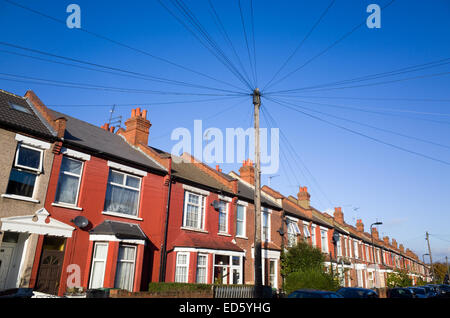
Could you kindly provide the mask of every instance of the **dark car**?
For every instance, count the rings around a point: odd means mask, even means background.
[[[373,290],[364,288],[359,288],[343,287],[345,288],[340,288],[337,292],[345,298],[379,298],[378,294]]]
[[[316,290],[300,289],[302,290],[297,290],[288,295],[287,298],[344,298],[341,295],[335,292],[325,291],[320,290]]]
[[[435,297],[439,296],[439,290],[435,285],[429,284],[422,287],[426,287],[430,290],[431,296],[431,297]]]
[[[441,290],[441,296],[446,298],[450,298],[450,285],[446,284],[440,284],[439,286]]]
[[[33,292],[32,288],[12,288],[14,289],[10,289],[2,290],[0,292],[0,298],[30,298],[34,295]]]
[[[422,287],[409,287],[409,289],[410,289],[416,294],[416,298],[429,298],[429,293],[427,293],[426,289]]]
[[[389,290],[388,294],[388,298],[417,298],[416,294],[411,289],[404,287],[406,288],[402,288],[398,287],[397,288],[393,288]]]
[[[432,298],[436,296],[436,295],[433,289],[429,286],[425,285],[426,286],[419,286],[424,289],[425,289],[427,297],[428,298]]]

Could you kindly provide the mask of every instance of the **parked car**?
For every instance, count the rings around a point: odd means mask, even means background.
[[[446,297],[450,297],[450,285],[445,284],[441,284],[439,285],[442,293],[440,294],[444,294]]]
[[[432,298],[436,296],[435,292],[434,291],[430,286],[425,285],[423,286],[419,286],[424,289],[425,289],[427,296],[427,298]]]
[[[293,292],[289,294],[287,298],[342,298],[344,297],[335,292],[326,291],[318,290],[301,289]]]
[[[409,287],[409,289],[410,289],[416,294],[416,298],[429,298],[429,293],[427,293],[426,289],[422,287]]]
[[[33,292],[32,288],[14,288],[10,289],[2,290],[0,292],[0,298],[30,298],[34,295]]]
[[[417,298],[416,294],[411,289],[404,287],[406,288],[402,288],[398,287],[397,288],[393,288],[389,290],[388,294],[388,298]]]
[[[435,285],[429,284],[424,286],[427,287],[428,287],[430,291],[430,293],[433,295],[430,297],[437,297],[439,295],[439,291],[437,287]]]
[[[345,288],[341,288],[336,292],[341,295],[345,298],[379,298],[378,294],[374,290],[363,288],[359,288],[343,287]]]

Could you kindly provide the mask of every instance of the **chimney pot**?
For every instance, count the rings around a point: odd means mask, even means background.
[[[150,121],[146,119],[147,110],[144,110],[143,115],[145,114],[145,117],[141,115],[141,111],[139,107],[135,109],[132,109],[131,113],[131,117],[125,122],[126,130],[121,134],[126,138],[128,142],[134,145],[143,144],[148,145],[149,130],[151,126]]]
[[[335,207],[334,215],[333,215],[335,220],[339,223],[342,224],[344,224],[344,215],[342,211],[341,207]]]
[[[243,163],[242,167],[239,170],[240,175],[242,179],[248,183],[253,184],[254,184],[255,173],[253,163],[249,158],[248,160],[244,160]]]
[[[310,195],[307,190],[307,186],[303,187],[299,186],[299,191],[297,195],[299,205],[304,208],[307,209],[310,207]]]

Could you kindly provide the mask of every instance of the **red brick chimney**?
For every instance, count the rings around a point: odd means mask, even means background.
[[[386,236],[384,238],[383,236],[383,241],[384,241],[386,245],[390,245],[389,242],[389,238],[390,237]]]
[[[379,235],[378,231],[376,227],[372,227],[372,235],[374,239],[375,240],[379,240]]]
[[[148,145],[149,130],[151,126],[150,121],[146,119],[147,113],[146,109],[141,112],[141,108],[137,108],[132,110],[130,118],[125,122],[126,130],[123,131],[122,134],[130,144],[134,145],[143,144]],[[109,130],[109,127],[105,129]]]
[[[404,252],[404,245],[402,244],[399,245],[399,249],[403,254]]]
[[[356,223],[356,227],[358,232],[364,232],[364,224],[363,224],[361,219],[358,219]]]
[[[396,250],[398,248],[397,243],[398,242],[394,239],[392,239],[392,244],[391,244]]]
[[[310,207],[310,194],[309,194],[306,186],[304,187],[300,187],[299,190],[298,195],[297,193],[298,202],[302,208],[309,209]]]
[[[216,171],[221,172],[222,172],[222,168],[221,170],[220,165],[216,165]]]
[[[254,168],[253,163],[249,158],[248,160],[244,160],[242,167],[239,170],[240,175],[243,180],[253,185],[255,180],[255,172]]]
[[[344,215],[341,207],[335,207],[334,215],[334,220],[339,223],[342,224],[344,224]]]

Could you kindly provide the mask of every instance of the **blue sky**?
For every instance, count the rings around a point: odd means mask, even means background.
[[[367,230],[372,222],[383,221],[379,235],[386,235],[416,252],[421,257],[426,251],[425,231],[429,231],[434,261],[444,261],[445,256],[450,254],[450,165],[432,160],[388,146],[273,103],[263,97],[263,112],[271,115],[301,158],[301,163],[293,158],[289,146],[281,139],[281,167],[271,180],[271,186],[286,195],[296,195],[299,185],[308,186],[313,205],[324,211],[342,205],[346,222],[354,225],[357,217],[363,219]],[[227,82],[250,94],[249,90],[156,1],[33,1],[15,0],[21,4],[63,21],[67,19],[66,7],[73,2],[81,7],[81,25],[84,29],[181,65],[197,72],[193,73],[138,52],[27,11],[0,0],[1,41],[33,49],[136,72],[232,91],[237,89],[221,82]],[[280,74],[280,78],[320,54],[300,70],[263,93],[322,84],[390,71],[443,59],[450,57],[450,4],[447,0],[415,1],[398,0],[381,12],[381,29],[370,29],[363,25],[323,54],[325,49],[367,18],[366,6],[375,2],[382,7],[389,1],[337,0]],[[172,130],[182,126],[192,131],[194,119],[203,119],[203,128],[249,128],[252,124],[252,105],[250,97],[163,95],[68,88],[13,81],[5,73],[53,80],[115,87],[183,93],[222,93],[217,91],[170,85],[50,63],[8,53],[13,52],[44,58],[50,58],[38,54],[0,45],[0,88],[21,95],[32,88],[42,100],[52,108],[98,125],[108,122],[111,105],[118,104],[115,115],[127,119],[132,108],[139,106],[148,110],[148,116],[152,124],[149,140],[150,145],[169,151],[175,143],[169,138]],[[350,85],[355,87],[295,93],[303,97],[284,97],[289,103],[322,113],[309,113],[341,126],[402,148],[444,161],[450,162],[449,138],[450,126],[450,76],[446,75],[364,86],[359,85],[433,74],[450,72],[450,65],[446,65]],[[331,1],[272,1],[254,0],[255,49],[258,86],[263,88],[305,36]],[[247,71],[249,63],[237,1],[212,1]],[[236,61],[210,14],[208,1],[184,1],[236,66]],[[252,51],[249,1],[241,0],[243,12]],[[387,130],[434,142],[431,144],[388,133]],[[223,171],[238,170],[240,163],[222,165]],[[383,131],[356,124],[356,122],[379,128]],[[182,104],[158,104],[183,100]],[[198,74],[203,73],[220,81],[216,81]],[[344,121],[323,113],[352,120]],[[83,107],[66,105],[108,105]],[[263,183],[267,184],[269,176],[263,176]],[[262,127],[268,127],[263,116]]]

